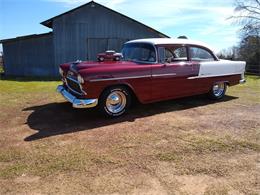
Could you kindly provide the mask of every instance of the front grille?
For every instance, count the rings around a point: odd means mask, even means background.
[[[73,79],[75,78],[67,77],[66,80],[67,87],[68,87],[70,91],[77,94],[78,95],[82,95],[83,93],[81,89],[80,85],[77,80]]]

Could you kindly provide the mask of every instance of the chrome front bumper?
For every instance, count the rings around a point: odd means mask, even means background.
[[[72,103],[73,107],[76,108],[89,108],[97,106],[98,102],[98,99],[78,99],[73,95],[66,90],[63,85],[59,85],[57,88],[57,92],[61,94],[65,99]]]

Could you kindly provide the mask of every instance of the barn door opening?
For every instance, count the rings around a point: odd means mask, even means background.
[[[87,59],[90,60],[96,60],[97,58],[97,54],[103,52],[107,50],[108,40],[105,38],[88,38],[87,41]]]
[[[90,60],[96,60],[97,58],[97,54],[100,53],[104,52],[107,50],[113,50],[117,52],[121,52],[122,47],[124,43],[128,41],[128,39],[116,38],[88,38],[87,41],[87,59]]]

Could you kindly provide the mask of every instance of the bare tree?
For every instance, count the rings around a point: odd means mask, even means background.
[[[239,59],[239,48],[234,46],[226,49],[222,49],[219,53],[218,51],[217,56],[221,59],[235,60]]]
[[[238,47],[238,58],[247,62],[247,69],[254,65],[254,69],[260,70],[260,0],[235,0],[235,4],[234,15],[229,18],[230,19],[242,26],[240,33],[240,38],[241,40]]]
[[[229,19],[233,19],[236,22],[242,25],[243,25],[242,32],[249,35],[254,35],[259,36],[260,26],[260,0],[235,0],[235,4],[234,15],[229,18]]]

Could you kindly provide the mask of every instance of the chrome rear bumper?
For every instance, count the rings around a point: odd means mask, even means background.
[[[97,106],[98,102],[98,99],[78,99],[73,95],[66,90],[63,85],[59,85],[57,88],[57,92],[61,94],[65,99],[72,103],[73,107],[76,108],[89,108]]]
[[[238,82],[241,84],[247,83],[246,82],[246,80],[244,79],[242,79]]]

